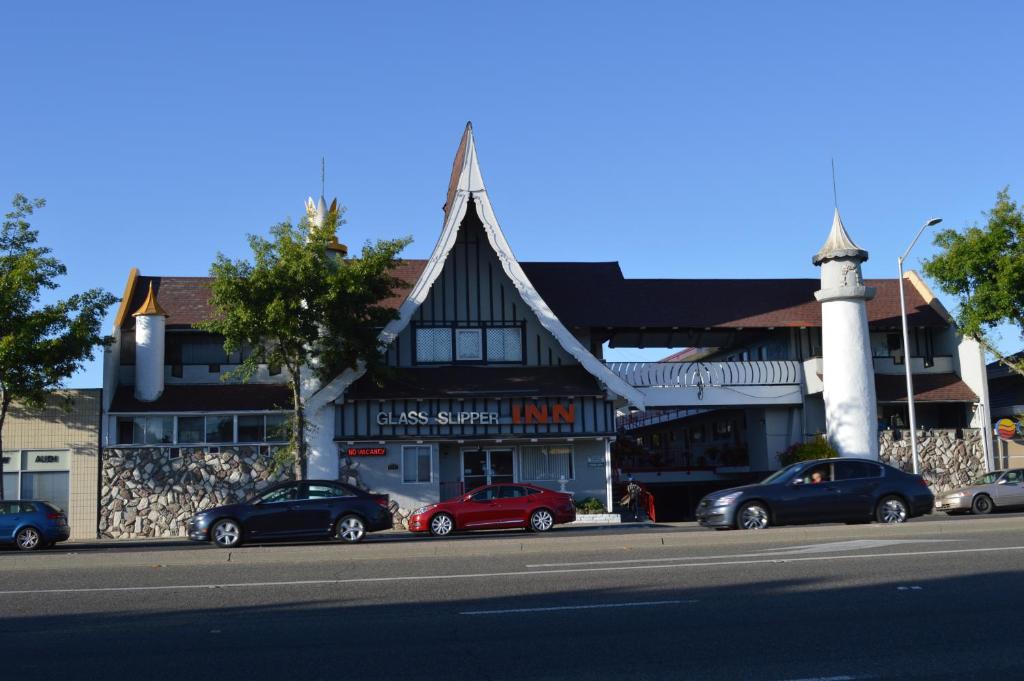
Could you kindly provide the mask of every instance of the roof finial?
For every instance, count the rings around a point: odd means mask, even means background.
[[[321,163],[321,197],[323,197],[325,192],[325,157],[322,156]]]
[[[837,184],[836,179],[836,174],[835,161],[833,156],[832,161],[832,181],[833,185],[834,205],[836,211],[838,212]]]

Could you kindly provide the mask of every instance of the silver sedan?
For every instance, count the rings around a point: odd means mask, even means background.
[[[962,513],[987,514],[998,508],[1024,506],[1024,469],[1011,469],[991,472],[983,476],[969,486],[936,495],[935,510],[945,512],[950,515]]]

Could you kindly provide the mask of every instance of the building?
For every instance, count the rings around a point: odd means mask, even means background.
[[[395,274],[410,286],[386,301],[399,316],[380,332],[391,374],[374,380],[353,368],[324,384],[302,380],[307,419],[314,425],[308,469],[311,478],[341,479],[391,496],[399,523],[413,510],[488,482],[529,481],[612,504],[616,468],[628,468],[652,483],[725,483],[777,468],[779,451],[825,429],[824,381],[845,379],[822,375],[822,305],[815,301],[818,279],[760,280],[628,279],[615,262],[518,262],[499,225],[480,168],[472,128],[467,126],[457,151],[447,191],[440,237],[429,259],[404,261]],[[273,453],[286,442],[290,396],[280,369],[266,365],[247,385],[221,383],[220,377],[242,359],[224,354],[220,339],[192,327],[209,316],[207,278],[145,276],[132,269],[115,323],[115,342],[105,355],[103,494],[99,502],[102,536],[121,537],[183,534],[185,519],[197,509],[250,495],[285,475],[272,466]],[[977,346],[960,340],[948,316],[915,274],[908,279],[914,343],[909,359],[916,371],[921,427],[940,430],[941,448],[925,439],[928,462],[953,447],[966,470],[985,465],[983,438],[968,427],[987,422],[983,362]],[[866,306],[877,411],[897,429],[883,430],[880,456],[899,463],[906,450],[906,435],[900,430],[902,363],[896,281],[867,281],[878,293]],[[697,347],[680,361],[635,364],[604,362],[604,347]],[[307,205],[311,219],[319,219],[327,207]],[[613,442],[623,452],[613,466]]]
[[[987,374],[991,404],[992,418],[996,420],[996,439],[994,451],[994,468],[1024,467],[1024,377],[1012,371],[997,360],[987,365]],[[1018,360],[1024,357],[1024,353],[1018,353],[1012,358]],[[1005,420],[1009,421],[1013,426],[1012,430],[1008,429]]]
[[[5,499],[34,499],[50,501],[67,512],[72,539],[95,539],[97,535],[101,414],[101,391],[97,389],[64,390],[49,397],[45,409],[39,410],[12,404],[4,425],[3,442],[3,490]]]

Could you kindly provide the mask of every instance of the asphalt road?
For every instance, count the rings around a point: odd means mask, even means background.
[[[827,525],[751,532],[712,532],[688,526],[555,531],[543,536],[509,532],[436,540],[377,535],[360,545],[296,544],[243,547],[234,551],[168,543],[102,547],[79,544],[36,554],[0,551],[0,678],[5,679],[669,679],[832,679],[1024,679],[1024,659],[1020,646],[1021,579],[1024,566],[1024,516],[913,521],[901,527]]]

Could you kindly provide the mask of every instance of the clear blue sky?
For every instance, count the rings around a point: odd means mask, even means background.
[[[368,239],[412,234],[408,257],[426,257],[437,238],[450,161],[466,119],[474,121],[482,165],[499,219],[518,257],[524,260],[619,260],[628,277],[816,277],[810,258],[826,237],[832,215],[831,157],[837,161],[840,206],[850,234],[871,254],[866,277],[895,277],[896,259],[923,220],[936,215],[957,229],[979,219],[1003,185],[1024,199],[1022,9],[1018,3],[934,2],[860,3],[625,3],[343,3],[337,2],[7,3],[0,12],[0,195],[44,196],[50,203],[34,222],[70,270],[63,293],[98,285],[120,295],[130,266],[152,275],[205,275],[215,254],[246,255],[245,235],[301,213],[304,198],[319,191],[320,156],[327,157],[327,192],[350,208],[341,240],[356,247]],[[73,386],[99,386],[99,362],[70,381]],[[914,264],[933,250],[925,239],[910,258]],[[1021,346],[1013,333],[1003,340],[1007,350]]]

